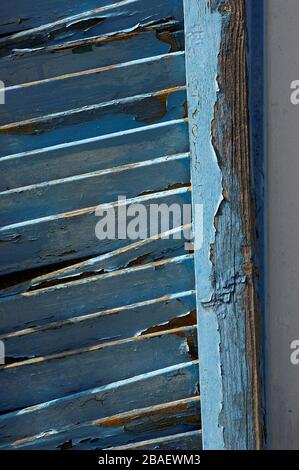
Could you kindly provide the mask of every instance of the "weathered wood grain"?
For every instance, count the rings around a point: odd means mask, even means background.
[[[14,48],[23,47],[39,47],[46,43],[57,43],[64,41],[66,37],[73,40],[88,36],[111,33],[130,29],[134,29],[140,25],[156,22],[160,22],[164,19],[171,19],[179,22],[183,20],[182,0],[152,0],[148,2],[141,0],[117,0],[113,1],[105,0],[75,0],[63,2],[59,0],[53,0],[47,5],[41,0],[36,0],[30,3],[17,0],[13,0],[9,2],[4,2],[0,25],[0,34],[6,35],[0,43],[0,48],[4,49],[5,53]]]
[[[192,255],[186,255],[174,259],[158,261],[147,265],[137,266],[114,272],[95,276],[85,277],[83,279],[43,289],[35,290],[19,295],[0,298],[1,326],[1,334],[7,333],[19,330],[21,324],[23,329],[80,316],[161,297],[173,294],[192,290],[194,286],[194,268]]]
[[[0,377],[2,386],[0,392],[2,413],[19,409],[56,399],[94,387],[97,387],[129,378],[133,376],[197,359],[196,328],[192,327],[184,327],[162,332],[153,333],[124,340],[107,343],[42,358],[38,358],[0,367]]]
[[[65,112],[70,110],[123,98],[185,85],[185,71],[184,52],[179,51],[172,53],[99,68],[57,77],[28,84],[10,87],[5,89],[5,106],[0,107],[0,124],[2,125],[35,118],[50,114]]]
[[[193,431],[189,432],[175,435],[171,435],[163,438],[158,438],[133,444],[109,448],[109,450],[113,450],[117,451],[124,450],[171,450],[175,451],[190,450],[202,450],[202,431]]]
[[[0,189],[2,191],[56,179],[68,177],[122,165],[129,164],[179,153],[187,153],[189,149],[188,134],[188,125],[186,121],[179,120],[139,127],[135,119],[135,127],[132,129],[82,140],[78,140],[78,135],[75,141],[67,143],[20,153],[0,158],[0,170],[1,174]],[[20,147],[20,142],[11,141],[13,148],[9,145],[3,147],[2,154],[10,148],[12,150]],[[27,135],[25,148],[36,136]]]
[[[82,348],[111,341],[119,340],[161,330],[162,331],[178,327],[196,324],[196,309],[194,293],[192,291],[167,296],[160,298],[123,307],[74,318],[37,328],[22,330],[0,338],[5,344],[6,363],[10,363],[26,358],[30,358],[60,353],[78,348],[78,344]]]
[[[180,400],[195,397],[198,393],[198,361],[177,365],[136,376],[122,381],[64,397],[63,398],[0,416],[0,439],[2,446],[36,435],[46,434],[67,426],[80,425],[88,421],[97,420],[118,414],[128,412],[139,408],[150,407],[160,404],[167,404],[170,396],[172,400]]]
[[[2,447],[7,450],[93,450],[102,449],[108,446],[130,444],[145,439],[157,438],[173,434],[190,432],[198,429],[200,422],[200,401],[199,397],[192,398],[136,410],[89,422],[78,425],[67,426],[57,430],[38,436],[29,436],[22,440]]]
[[[72,145],[81,140],[93,139],[130,130],[138,132],[138,128],[153,124],[186,118],[186,96],[184,87],[176,87],[155,93],[151,93],[80,108],[66,112],[62,112],[27,121],[20,122],[6,126],[0,126],[1,155],[5,156],[18,153],[23,153],[34,150],[41,150],[45,147],[51,147],[63,144]]]
[[[7,273],[27,269],[39,266],[46,266],[67,260],[71,260],[103,254],[128,245],[131,241],[126,238],[120,239],[116,238],[101,240],[97,239],[95,232],[96,225],[100,218],[95,216],[95,207],[46,217],[0,228],[0,273]],[[148,212],[147,220],[148,224],[147,233],[157,234],[162,232],[160,222],[154,230],[150,225],[149,209],[152,204],[177,204],[181,206],[185,204],[190,204],[190,189],[182,188],[126,200],[126,205],[142,203]],[[181,226],[182,220],[173,217],[169,229]],[[116,227],[118,227],[119,210],[115,210]],[[118,200],[110,206],[117,209]]]
[[[257,344],[259,311],[256,300],[256,273],[254,256],[256,252],[255,225],[249,144],[249,118],[246,49],[246,13],[244,0],[212,1],[208,3],[185,0],[187,74],[192,168],[193,204],[203,203],[205,210],[204,247],[195,253],[195,268],[197,283],[197,298],[199,325],[199,353],[204,365],[201,375],[202,410],[204,449],[261,449],[263,439],[260,385],[260,359]]]
[[[1,73],[1,79],[7,87],[55,77],[64,74],[68,74],[110,65],[178,51],[184,49],[184,31],[175,31],[172,21],[163,25],[137,29],[133,32],[119,33],[109,37],[104,36],[63,43],[56,46],[18,49],[8,56],[0,59]]]

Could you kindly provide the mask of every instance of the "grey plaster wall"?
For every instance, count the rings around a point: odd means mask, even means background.
[[[299,106],[291,103],[291,83],[295,80],[299,80],[299,0],[267,0],[266,11],[266,43],[267,73],[266,88],[267,94],[268,146],[268,310],[266,330],[268,347],[266,364],[268,391],[269,442],[272,449],[299,449],[299,363],[299,353],[291,349],[291,343],[297,340],[299,345],[299,131]]]

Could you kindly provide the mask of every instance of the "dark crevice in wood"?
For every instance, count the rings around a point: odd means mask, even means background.
[[[188,326],[195,326],[197,323],[196,310],[193,310],[186,315],[179,317],[177,317],[171,320],[166,323],[154,326],[149,328],[141,333],[141,335],[145,335],[153,333],[161,332]]]
[[[191,190],[191,186],[190,182],[183,182],[181,183],[177,183],[170,185],[166,188],[147,191],[141,192],[143,193],[138,194],[138,197],[147,196],[152,194],[163,193],[163,192],[177,189],[184,188],[190,188]]]
[[[23,362],[31,359],[35,356],[20,356],[14,357],[6,356],[5,359],[5,365],[16,364],[14,363]]]
[[[54,271],[66,268],[78,263],[86,261],[93,258],[92,256],[85,257],[66,261],[41,267],[35,268],[29,270],[12,273],[0,276],[0,289],[8,289],[18,285],[24,283],[28,282],[35,278],[48,274]]]
[[[68,450],[72,449],[73,445],[72,440],[69,440],[65,442],[57,447],[58,449],[63,450]]]

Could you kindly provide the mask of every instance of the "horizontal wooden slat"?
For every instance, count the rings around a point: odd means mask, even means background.
[[[153,0],[149,2],[142,0],[68,0],[64,2],[53,0],[46,5],[42,0],[35,0],[31,2],[20,0],[12,0],[9,2],[5,2],[1,9],[0,34],[10,34],[20,32],[11,37],[4,38],[0,44],[7,51],[11,48],[23,46],[27,47],[40,46],[44,43],[58,43],[66,37],[74,39],[83,37],[87,34],[91,36],[134,28],[140,24],[145,24],[158,21],[164,18],[176,19],[182,22],[183,14],[181,0]]]
[[[0,291],[0,297],[4,297],[23,293],[27,291],[41,287],[45,288],[63,282],[74,280],[82,275],[92,275],[100,273],[106,273],[129,267],[135,265],[141,265],[150,263],[167,257],[171,258],[185,255],[188,251],[192,235],[191,224],[187,224],[174,229],[128,245],[120,249],[95,257],[89,258],[84,261],[76,262],[60,269],[52,270],[40,275],[18,283],[15,278],[11,284],[3,282]]]
[[[102,8],[106,6],[111,7],[114,3],[119,3],[118,0],[78,0],[66,1],[62,3],[58,0],[52,0],[48,7],[40,0],[35,0],[31,3],[20,0],[12,0],[9,2],[4,2],[2,9],[2,17],[0,23],[0,33],[6,35],[40,26],[49,23],[53,22],[94,9]]]
[[[186,82],[184,52],[176,52],[170,54],[147,58],[139,60],[58,77],[29,84],[10,87],[5,90],[5,106],[0,107],[0,124],[2,125],[46,115],[78,108],[86,106],[137,95],[144,93],[154,92],[173,87],[184,86]]]
[[[28,358],[60,353],[78,348],[78,344],[82,348],[105,342],[124,339],[155,331],[164,330],[196,324],[196,306],[194,292],[186,292],[123,307],[75,318],[40,328],[34,328],[21,331],[0,338],[4,342],[6,361],[12,362],[20,358]]]
[[[90,172],[151,159],[173,154],[188,152],[189,147],[188,134],[188,124],[184,121],[173,121],[157,124],[136,128],[137,123],[135,119],[135,129],[78,141],[78,135],[75,141],[67,144],[49,147],[0,158],[0,168],[1,176],[0,187],[1,191],[28,185]],[[27,147],[36,136],[27,135]],[[167,100],[167,106],[170,111],[172,93]],[[3,143],[2,154],[8,146]],[[0,141],[5,136],[1,134]],[[16,147],[19,148],[19,142]]]
[[[176,400],[186,399],[197,395],[198,383],[198,364],[196,361],[191,363],[178,365],[148,373],[95,389],[86,391],[32,407],[0,416],[0,441],[2,446],[27,437],[57,430],[65,426],[78,425],[90,420],[97,420],[136,409],[153,406],[169,402],[169,398]]]
[[[120,196],[130,198],[139,196],[147,192],[156,192],[167,189],[174,185],[190,184],[190,169],[189,154],[165,157],[115,168],[48,182],[16,189],[0,193],[0,220],[2,225],[7,225],[43,217],[93,206],[114,201]]]
[[[63,18],[65,18],[82,13],[89,10],[106,6],[111,6],[118,1],[116,0],[78,0],[66,1],[62,3],[58,0],[54,0],[47,6],[40,0],[35,0],[32,2],[25,2],[21,0],[12,0],[9,2],[4,2],[2,8],[2,17],[0,23],[0,33],[6,35],[36,27],[49,23],[61,20]]]
[[[167,436],[167,434],[174,434],[188,432],[199,429],[200,425],[200,402],[199,397],[192,398],[141,409],[90,422],[75,426],[67,426],[61,429],[50,432],[44,436],[30,436],[18,442],[3,447],[8,450],[55,450],[59,449],[66,450],[91,450],[102,449],[109,446],[114,446],[126,443],[127,444],[145,439]]]
[[[194,288],[194,273],[193,256],[187,255],[169,260],[160,261],[146,265],[134,267],[107,274],[90,277],[84,279],[26,293],[3,298],[0,299],[1,328],[3,334],[26,328],[44,325],[50,322],[55,322],[79,316],[148,300],[180,292],[189,291]]]
[[[183,327],[163,332],[159,332],[124,340],[93,346],[88,348],[30,360],[0,367],[0,378],[1,382],[0,397],[2,413],[60,398],[66,395],[122,380],[133,376],[197,359],[197,336],[195,327]]]
[[[178,87],[155,93],[151,93],[81,108],[67,112],[60,112],[56,114],[14,124],[0,127],[0,139],[2,156],[25,152],[46,147],[51,147],[61,144],[70,144],[82,140],[91,139],[133,129],[137,129],[148,125],[186,118],[186,94],[184,88]]]
[[[110,37],[101,36],[101,37],[63,43],[57,46],[29,49],[19,49],[7,57],[0,59],[1,73],[1,79],[7,87],[55,77],[60,75],[87,70],[97,67],[102,67],[110,65],[183,50],[184,40],[183,31],[173,31],[172,23],[166,24],[158,28],[150,27],[127,33],[120,33]]]
[[[66,260],[99,255],[120,248],[129,244],[127,239],[110,239],[100,240],[96,238],[95,230],[99,217],[95,217],[95,207],[53,216],[50,216],[35,220],[7,226],[0,229],[0,270],[2,274],[31,268],[39,266],[54,264]],[[169,206],[174,203],[179,205],[190,204],[190,190],[183,188],[127,200],[125,204],[142,203],[148,212],[152,204],[159,205],[163,203]],[[169,229],[180,226],[183,222],[175,219]],[[157,226],[155,230],[151,227],[153,232],[161,233],[161,227]],[[116,228],[118,223],[118,210],[115,211]],[[148,215],[148,233],[150,233],[150,219]],[[118,201],[110,207],[117,208]]]
[[[202,431],[190,431],[192,432],[183,433],[175,435],[171,435],[163,438],[159,438],[141,442],[135,444],[129,445],[120,446],[111,448],[108,450],[118,450],[116,451],[125,450],[171,450],[175,451],[192,450],[199,451],[197,450],[202,450]],[[182,456],[177,456],[176,464],[185,463]],[[194,464],[198,461],[194,456]],[[186,459],[190,459],[190,456],[185,456]],[[165,461],[167,456],[164,456]],[[175,464],[174,460],[171,461]],[[183,461],[180,461],[180,457]],[[175,459],[175,456],[172,457]]]

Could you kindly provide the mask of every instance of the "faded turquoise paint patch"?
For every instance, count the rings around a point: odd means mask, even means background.
[[[213,268],[210,256],[211,246],[215,243],[216,231],[214,224],[214,219],[222,200],[222,176],[212,142],[212,125],[214,117],[214,108],[217,101],[218,87],[217,83],[218,63],[218,54],[221,45],[222,15],[216,10],[211,10],[208,6],[208,2],[193,0],[185,0],[186,50],[187,83],[189,106],[192,184],[193,205],[198,204],[204,204],[204,228],[203,247],[195,253],[195,261],[199,334],[199,356],[201,360],[200,377],[202,408],[203,436],[203,444],[205,449],[224,449],[223,429],[219,423],[223,398],[221,371],[219,360],[220,337],[218,329],[218,323],[216,315],[205,309],[205,304],[212,301],[214,292],[213,279]]]

